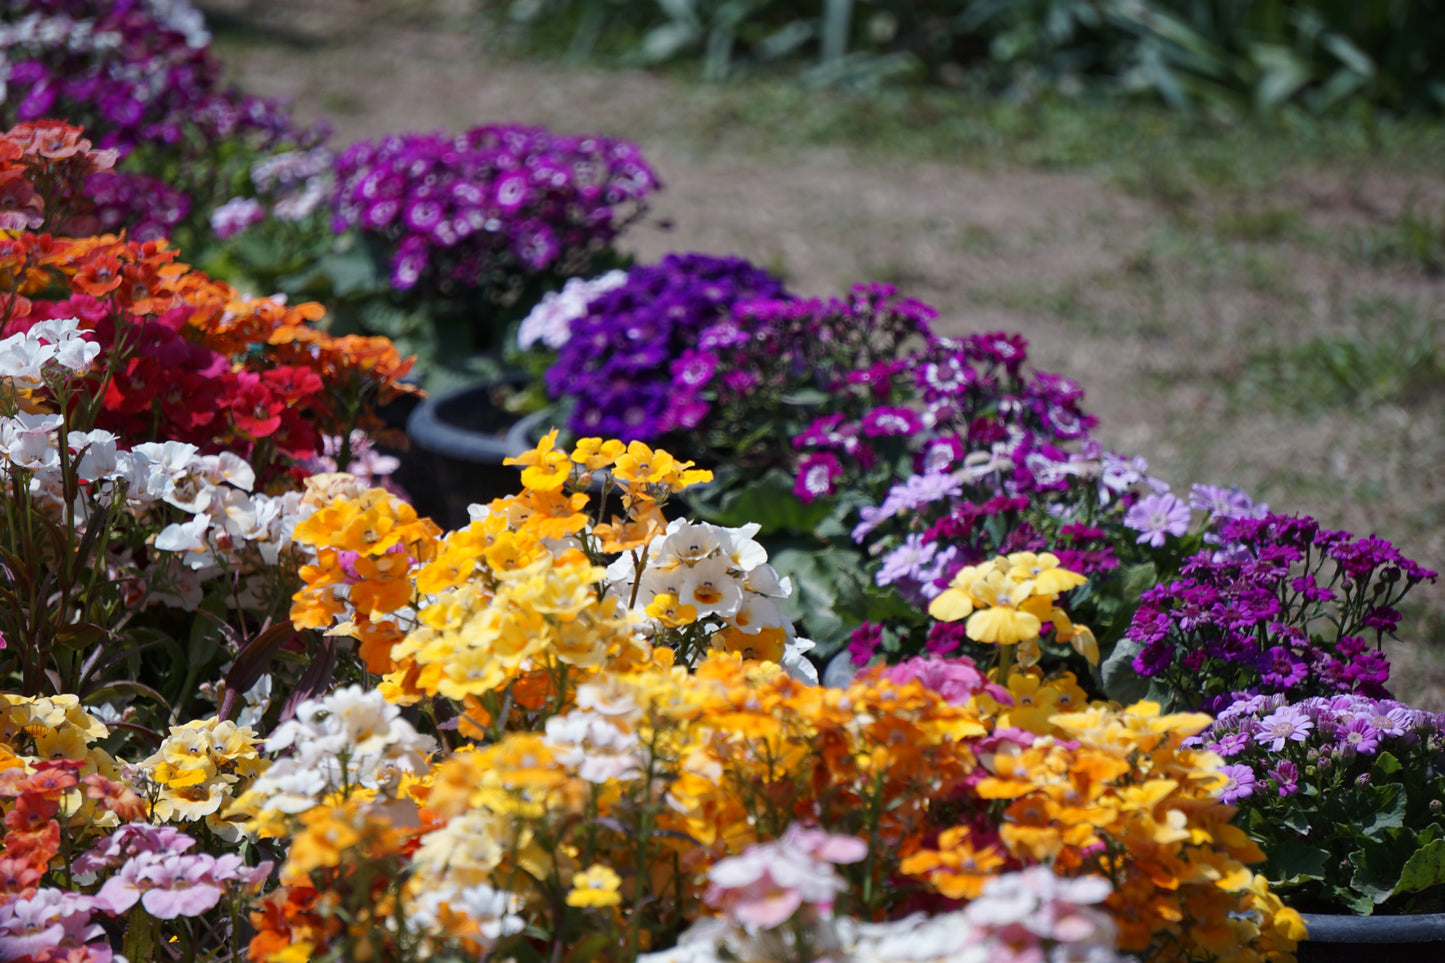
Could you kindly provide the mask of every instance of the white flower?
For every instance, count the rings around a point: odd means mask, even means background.
[[[75,465],[76,474],[81,481],[92,482],[102,478],[115,476],[119,469],[117,440],[111,432],[99,428],[88,432],[71,431],[68,437],[68,446],[71,452],[79,454],[79,458]]]
[[[210,483],[217,484],[227,483],[246,492],[253,491],[255,479],[254,469],[249,463],[233,452],[222,452],[218,454],[201,456],[198,460],[197,469]]]
[[[170,524],[156,535],[154,544],[157,549],[163,551],[193,553],[203,553],[208,551],[206,538],[211,522],[209,515],[199,514],[187,522]]]
[[[571,323],[586,315],[591,303],[603,294],[626,283],[627,272],[614,270],[589,281],[578,278],[570,279],[560,292],[548,292],[523,321],[518,330],[518,346],[526,351],[540,341],[553,350],[560,349],[569,340]]]
[[[736,613],[742,602],[743,591],[740,582],[732,573],[726,560],[721,558],[709,558],[685,569],[677,597],[682,603],[697,607],[698,616],[716,615],[726,618]]]
[[[195,466],[199,459],[199,450],[195,445],[169,440],[164,442],[148,442],[136,445],[132,449],[133,453],[144,457],[156,468],[164,474],[172,477],[176,477]]]
[[[584,710],[575,710],[564,715],[553,716],[547,720],[545,741],[555,752],[555,757],[560,764],[574,770],[585,781],[599,785],[615,780],[633,779],[642,776],[642,761],[636,751],[639,745],[636,734],[623,729],[601,714]]]
[[[61,415],[20,413],[0,420],[0,451],[17,467],[33,471],[59,466],[59,454],[52,436],[62,424]]]

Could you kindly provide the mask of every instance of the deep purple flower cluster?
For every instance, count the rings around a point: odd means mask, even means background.
[[[0,15],[0,73],[8,93],[0,109],[0,124],[58,116],[82,127],[98,148],[117,148],[122,158],[120,178],[102,189],[111,193],[110,219],[151,232],[175,224],[151,210],[150,178],[124,183],[125,174],[159,173],[163,166],[174,188],[161,205],[166,213],[186,212],[192,203],[212,205],[223,178],[212,155],[224,145],[244,142],[253,151],[264,151],[284,142],[312,142],[324,136],[322,128],[297,132],[288,113],[273,102],[245,95],[224,85],[222,68],[210,52],[202,15],[187,3],[138,0],[33,0],[24,4],[6,4]]]
[[[171,236],[174,230],[189,214],[192,204],[190,196],[159,179],[141,174],[118,171],[110,171],[90,176],[87,182],[87,189],[95,205],[94,212],[101,231],[113,234],[125,228],[133,239],[144,241]]]
[[[1069,476],[1077,475],[1079,456],[1062,448],[1065,442],[1084,442],[1097,420],[1082,410],[1083,391],[1077,383],[1059,376],[1037,372],[1023,375],[1027,344],[1020,336],[1001,333],[974,334],[960,341],[934,337],[924,329],[925,346],[890,363],[856,370],[846,381],[865,404],[857,418],[823,417],[794,439],[795,446],[805,454],[799,465],[797,492],[804,500],[830,494],[847,481],[843,472],[819,471],[819,466],[850,463],[865,469],[876,459],[878,439],[901,438],[915,454],[913,466],[918,475],[903,485],[920,487],[863,512],[863,522],[854,538],[861,541],[880,523],[904,510],[959,494],[939,488],[932,479],[947,475],[967,482],[998,481],[1001,494],[1067,488]]]
[[[354,144],[337,159],[332,229],[339,234],[353,228],[382,240],[390,254],[391,286],[404,291],[423,285],[445,292],[458,287],[504,289],[529,276],[551,271],[562,277],[577,273],[644,209],[646,199],[660,184],[635,144],[594,135],[560,136],[539,128],[510,125],[479,126],[455,137],[440,133],[396,136]]]
[[[1146,591],[1126,635],[1143,648],[1132,662],[1139,675],[1169,684],[1179,696],[1211,710],[1230,703],[1232,693],[1284,693],[1292,698],[1348,692],[1385,696],[1390,667],[1377,644],[1399,621],[1398,603],[1412,586],[1437,576],[1403,556],[1386,541],[1321,528],[1313,519],[1269,514],[1261,518],[1222,519],[1214,534],[1222,547],[1197,554],[1185,562],[1179,578]],[[1376,646],[1367,645],[1365,633],[1374,631]]]
[[[850,422],[861,439],[909,436],[921,429],[920,413],[899,403],[909,361],[906,352],[912,342],[934,340],[930,325],[937,311],[919,301],[900,297],[890,285],[855,285],[845,299],[789,299],[744,304],[702,340],[719,348],[713,376],[700,390],[713,409],[709,427],[737,438],[760,424],[797,429],[810,424]],[[770,461],[787,463],[788,451],[775,451]],[[854,447],[867,459],[866,444]]]
[[[589,304],[586,315],[572,322],[569,336],[545,378],[550,395],[575,401],[567,426],[576,435],[614,437],[624,440],[654,440],[672,430],[695,427],[708,410],[699,390],[711,382],[722,357],[746,343],[749,336],[732,324],[730,312],[740,303],[786,296],[781,281],[743,259],[686,254],[670,255],[657,264],[633,267],[623,285],[603,293]],[[747,390],[740,378],[728,390]]]

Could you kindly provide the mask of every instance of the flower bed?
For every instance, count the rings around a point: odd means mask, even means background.
[[[576,438],[551,431],[516,459],[518,492],[469,509],[470,524],[446,532],[387,484],[378,406],[405,393],[410,364],[387,338],[343,335],[322,305],[248,295],[185,262],[165,238],[106,231],[107,180],[124,149],[98,149],[79,127],[36,118],[0,139],[0,465],[6,490],[0,526],[0,957],[19,960],[628,960],[1289,959],[1306,932],[1298,909],[1389,913],[1436,909],[1443,888],[1442,718],[1388,700],[1389,665],[1379,650],[1411,588],[1436,576],[1389,545],[1255,505],[1242,491],[1198,485],[1177,495],[1140,460],[1103,450],[1076,383],[1029,368],[1024,340],[1001,332],[938,338],[930,308],[875,284],[836,299],[800,299],[746,260],[690,254],[567,285],[520,324],[521,342]],[[464,288],[587,271],[656,180],[625,143],[500,127],[359,145],[340,160],[300,153],[251,166],[252,186],[315,217],[330,196],[343,229],[389,260],[391,293],[424,287],[441,304]],[[265,249],[277,224],[247,192],[218,212],[217,232]],[[74,6],[43,11],[17,42],[35,44]],[[307,186],[337,171],[334,195]]]

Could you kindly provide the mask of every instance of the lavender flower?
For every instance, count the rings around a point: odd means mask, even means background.
[[[1303,742],[1307,738],[1309,730],[1314,729],[1314,724],[1302,710],[1292,706],[1286,706],[1278,709],[1260,721],[1260,728],[1254,737],[1258,743],[1269,746],[1272,751],[1279,752],[1287,741]]]
[[[1165,544],[1166,535],[1181,536],[1187,532],[1191,521],[1191,513],[1188,505],[1173,495],[1168,493],[1146,495],[1131,507],[1124,517],[1124,525],[1141,532],[1136,542],[1158,548]]]

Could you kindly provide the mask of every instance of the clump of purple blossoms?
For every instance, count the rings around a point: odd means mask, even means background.
[[[226,166],[230,158],[267,152],[283,144],[312,145],[325,137],[324,127],[297,130],[288,112],[275,102],[249,96],[225,85],[222,66],[211,52],[202,14],[183,0],[36,0],[0,8],[0,126],[56,116],[82,127],[98,149],[117,149],[121,159],[115,170],[92,176],[103,230],[129,229],[133,236],[147,238],[173,233],[193,213],[204,214],[222,201],[233,172]]]
[[[501,298],[530,277],[549,273],[561,278],[583,272],[627,224],[643,214],[648,197],[660,184],[635,144],[596,135],[559,136],[539,127],[487,124],[454,137],[443,133],[401,135],[353,144],[336,161],[332,228],[337,234],[353,229],[381,242],[389,254],[391,285],[400,292],[419,288],[444,294],[463,289],[484,289]]]
[[[794,491],[805,504],[814,500],[815,486],[843,465],[836,458],[799,456],[774,440],[810,424],[847,422],[855,435],[854,453],[868,461],[871,438],[884,447],[890,437],[910,436],[922,428],[919,412],[899,402],[898,382],[906,380],[907,350],[915,342],[933,340],[929,324],[936,316],[934,309],[916,300],[900,297],[890,285],[855,285],[844,299],[776,299],[743,304],[701,336],[695,366],[709,370],[709,377],[684,383],[687,363],[674,366],[674,387],[698,413],[707,449],[728,450],[732,461],[750,467],[780,465],[795,473]],[[738,450],[735,440],[750,437],[759,440]]]
[[[577,435],[653,441],[670,431],[695,427],[709,409],[686,386],[708,384],[721,354],[747,341],[722,336],[733,308],[740,303],[787,296],[779,279],[740,258],[676,253],[655,264],[630,268],[625,282],[591,300],[584,315],[571,321],[570,334],[544,378],[550,395],[574,401],[566,427]]]
[[[1221,800],[1242,810],[1235,820],[1269,856],[1263,871],[1290,904],[1304,911],[1370,913],[1389,901],[1396,912],[1409,911],[1408,900],[1437,901],[1445,890],[1445,878],[1414,894],[1420,874],[1397,894],[1391,893],[1411,855],[1445,835],[1445,717],[1395,701],[1354,694],[1308,697],[1294,702],[1282,693],[1240,696],[1222,708],[1210,728],[1189,741],[1224,758]]]
[[[1169,687],[1182,700],[1210,711],[1230,703],[1234,693],[1280,693],[1292,698],[1350,692],[1376,697],[1385,697],[1390,666],[1378,646],[1400,621],[1399,603],[1412,587],[1437,575],[1403,556],[1385,540],[1321,528],[1312,518],[1268,514],[1261,518],[1217,518],[1212,533],[1219,546],[1186,559],[1178,578],[1145,591],[1126,636],[1141,648],[1132,663],[1137,673]]]

